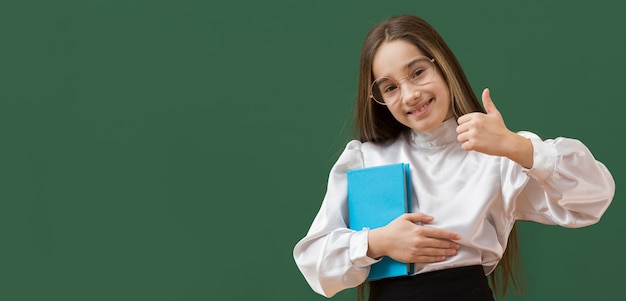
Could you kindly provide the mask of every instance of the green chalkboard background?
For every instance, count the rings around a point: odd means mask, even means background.
[[[579,230],[524,223],[520,225],[523,262],[529,285],[525,297],[509,296],[505,300],[625,300],[625,206],[621,185],[626,174],[624,131],[626,23],[619,1],[393,1],[299,1],[103,0],[3,0],[0,4],[0,300],[326,300],[310,289],[292,261],[293,246],[306,232],[323,198],[328,171],[352,134],[351,125],[361,43],[370,26],[392,15],[409,13],[422,16],[440,31],[460,60],[477,92],[487,85],[510,130],[531,130],[544,137],[566,136],[581,139],[612,172],[618,185],[615,200],[599,224]],[[354,300],[354,290],[339,293],[333,300]]]

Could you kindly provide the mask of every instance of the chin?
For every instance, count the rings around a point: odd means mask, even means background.
[[[415,122],[415,121],[405,125],[409,126],[408,127],[416,131],[424,132],[429,131],[435,128],[444,122],[444,120],[432,121],[434,120],[420,120],[419,122]]]

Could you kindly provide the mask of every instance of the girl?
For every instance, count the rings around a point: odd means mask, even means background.
[[[505,290],[516,256],[514,228],[515,221],[522,220],[574,228],[597,223],[614,196],[614,181],[606,167],[595,159],[587,148],[578,140],[563,138],[542,141],[537,135],[527,132],[514,133],[508,130],[487,89],[482,94],[483,110],[456,58],[438,33],[426,21],[414,16],[401,16],[391,18],[377,25],[368,33],[362,49],[356,120],[361,139],[349,142],[330,173],[327,191],[320,209],[307,234],[294,248],[294,259],[313,291],[328,297],[342,290],[363,284],[371,266],[385,255],[402,262],[415,263],[415,275],[370,281],[370,300],[494,300],[486,275],[501,266]],[[348,170],[400,162],[410,163],[412,184],[412,213],[403,215],[381,228],[357,231],[349,229],[346,174]]]

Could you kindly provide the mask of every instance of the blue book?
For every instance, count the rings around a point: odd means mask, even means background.
[[[347,172],[348,184],[348,196],[349,228],[359,231],[365,228],[374,229],[386,225],[401,215],[411,211],[410,174],[409,164],[399,163],[352,170]],[[402,263],[385,256],[382,260],[372,265],[370,272],[366,281],[371,281],[391,277],[411,275],[413,271],[413,264]]]

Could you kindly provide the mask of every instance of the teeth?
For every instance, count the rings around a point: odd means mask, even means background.
[[[418,107],[418,111],[421,111],[419,112],[423,111],[429,102],[427,102],[419,108]]]
[[[431,100],[427,101],[421,106],[413,111],[412,113],[420,112],[424,111],[426,107],[431,101],[429,101]]]

